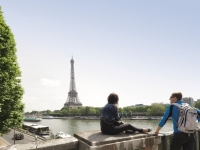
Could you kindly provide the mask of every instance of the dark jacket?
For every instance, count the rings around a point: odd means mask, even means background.
[[[118,112],[117,108],[118,109],[116,104],[108,104],[110,103],[106,104],[102,109],[101,114],[102,119],[103,119],[108,122],[120,121],[118,120],[120,120],[120,116],[119,116]]]
[[[114,126],[115,126],[114,122],[117,121],[121,120],[120,119],[120,117],[118,113],[118,109],[116,104],[106,104],[102,109],[101,113],[101,117],[100,121],[101,129],[102,133],[106,134],[110,134],[111,135],[115,134]]]

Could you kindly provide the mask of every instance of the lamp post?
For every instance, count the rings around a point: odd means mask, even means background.
[[[39,136],[35,135],[36,147],[37,150],[37,141],[38,137]]]
[[[15,144],[15,127],[14,130],[14,137],[13,135],[14,141],[14,146]]]

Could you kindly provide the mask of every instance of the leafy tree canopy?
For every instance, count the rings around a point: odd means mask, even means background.
[[[197,101],[194,106],[195,108],[200,109],[200,101]]]
[[[0,86],[0,136],[3,134],[8,132],[10,127],[11,128],[16,128],[20,126],[23,120],[23,114],[24,106],[21,100],[23,95],[23,90],[20,84],[22,79],[18,78],[22,75],[21,74],[17,61],[16,50],[16,46],[15,42],[14,37],[9,27],[5,22],[2,11],[0,6]]]

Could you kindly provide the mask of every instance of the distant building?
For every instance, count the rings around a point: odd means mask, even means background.
[[[126,106],[129,107],[135,107],[135,105],[130,105],[132,106]]]
[[[135,104],[135,106],[145,106],[142,104]]]
[[[127,107],[131,107],[134,108],[132,107],[143,106],[147,106],[143,104],[134,104],[136,105],[127,106]]]
[[[162,102],[156,102],[151,104],[157,104],[164,105],[164,103]]]
[[[190,105],[194,105],[194,99],[191,97],[183,97],[182,100],[183,103],[188,103]]]

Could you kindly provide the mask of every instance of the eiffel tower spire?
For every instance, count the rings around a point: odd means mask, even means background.
[[[76,90],[75,79],[74,68],[74,64],[73,55],[72,58],[70,62],[71,64],[71,73],[70,82],[70,86],[68,94],[68,97],[66,103],[65,103],[63,108],[69,108],[78,107],[82,106],[82,104],[79,99],[78,94]]]

